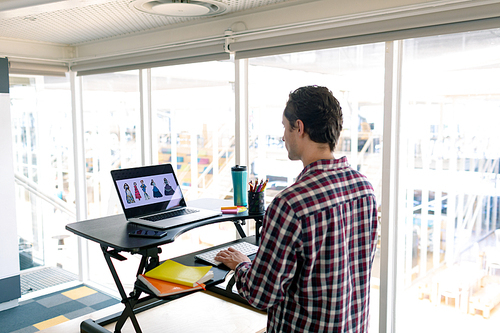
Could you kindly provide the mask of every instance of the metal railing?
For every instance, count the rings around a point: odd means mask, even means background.
[[[38,184],[24,176],[19,174],[20,173],[15,173],[15,181],[18,185],[23,187],[29,192],[53,206],[76,220],[76,214],[73,208],[65,201],[59,198],[45,192]]]

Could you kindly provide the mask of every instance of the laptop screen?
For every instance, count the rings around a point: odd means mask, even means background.
[[[186,206],[180,187],[170,164],[142,167],[136,168],[113,170],[111,174],[125,214],[127,218],[142,216],[159,212],[176,207],[182,207]]]

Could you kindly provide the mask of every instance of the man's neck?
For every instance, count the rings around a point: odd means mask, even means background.
[[[326,159],[332,159],[334,158],[333,154],[334,153],[329,151],[329,149],[319,149],[314,150],[311,150],[311,151],[304,154],[301,159],[302,162],[304,167],[319,160]]]

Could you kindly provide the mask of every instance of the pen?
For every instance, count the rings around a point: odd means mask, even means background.
[[[266,187],[269,180],[267,178],[266,181],[265,181],[263,186],[262,187],[261,191],[264,191]]]
[[[260,192],[263,184],[263,180],[261,180],[260,183],[257,188],[255,192]]]
[[[250,182],[250,192],[257,192],[258,180],[258,179],[255,180]]]

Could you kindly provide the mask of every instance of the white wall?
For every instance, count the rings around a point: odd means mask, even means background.
[[[10,100],[8,91],[1,89],[0,94],[0,186],[1,195],[0,206],[1,217],[0,220],[0,311],[17,305],[17,300],[20,295],[20,288],[19,281],[20,276],[17,235],[16,213],[14,185],[14,175],[11,124],[10,107]],[[1,80],[0,87],[8,87],[7,63],[4,58],[0,60],[0,79]]]

